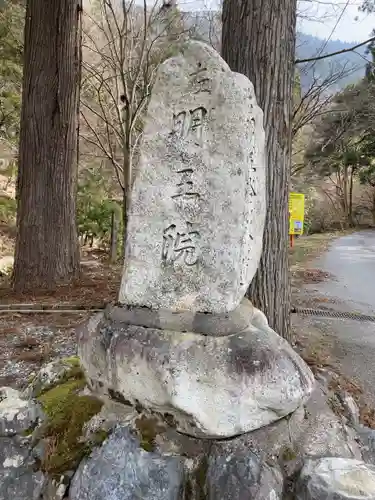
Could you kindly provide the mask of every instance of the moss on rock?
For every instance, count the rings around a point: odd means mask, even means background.
[[[100,445],[106,440],[110,433],[108,430],[102,429],[98,429],[91,438],[90,441],[91,444],[95,446],[99,446]]]
[[[197,491],[197,498],[200,500],[204,500],[207,498],[206,491],[206,483],[209,464],[207,456],[203,456],[195,471],[195,479]]]
[[[292,461],[296,459],[298,454],[297,454],[296,450],[295,450],[288,446],[285,446],[281,451],[279,455],[283,462],[287,462]]]
[[[165,426],[162,423],[156,416],[151,415],[147,416],[146,415],[142,415],[135,420],[135,426],[138,431],[140,438],[140,446],[146,451],[150,452],[154,451],[155,447],[155,438],[166,430]]]
[[[58,475],[70,469],[74,469],[85,455],[91,452],[91,446],[82,440],[83,428],[88,421],[101,410],[103,403],[95,397],[79,394],[85,386],[86,382],[78,361],[78,365],[72,361],[72,368],[58,385],[43,392],[38,398],[47,417],[42,430],[42,436],[46,444],[46,450],[41,464],[42,470],[53,475]],[[103,436],[98,436],[98,441],[103,440]]]
[[[80,359],[77,355],[73,356],[67,357],[63,359],[63,362],[73,367],[79,367],[81,366]]]
[[[80,363],[80,359],[76,356],[73,356],[56,360],[49,363],[43,367],[37,375],[33,376],[32,380],[29,380],[28,386],[24,392],[24,396],[28,398],[37,398],[54,387],[72,379],[83,379],[84,375]]]

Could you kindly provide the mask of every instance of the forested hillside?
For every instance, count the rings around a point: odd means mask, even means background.
[[[320,60],[306,65],[306,71],[301,71],[301,80],[302,90],[309,87],[314,77],[326,78],[332,72],[333,67],[337,71],[340,67],[344,69],[345,75],[330,89],[334,92],[342,89],[349,84],[354,83],[361,79],[364,75],[366,62],[363,57],[366,52],[366,47],[361,47],[355,52],[348,52],[329,58]],[[297,45],[296,50],[298,59],[306,59],[315,57],[320,55],[338,52],[350,48],[358,42],[349,43],[338,40],[330,40],[327,42],[314,36],[299,32],[297,35]]]
[[[334,85],[330,85],[330,91],[333,93],[345,88],[348,84],[355,83],[364,76],[366,61],[363,56],[366,56],[366,47],[364,46],[353,52],[347,52],[334,57],[300,65],[298,66],[301,78],[301,89],[303,93],[308,90],[316,79],[324,80],[333,73],[338,73],[342,69],[342,77],[337,80]],[[348,43],[338,40],[329,40],[327,41],[305,33],[299,32],[297,35],[296,54],[298,59],[308,59],[323,55],[338,52],[349,48],[359,42]],[[220,50],[221,36],[221,19],[219,13],[208,12],[184,13],[185,20],[186,24],[194,30],[196,36],[209,42]],[[367,33],[364,33],[364,38],[371,35]]]

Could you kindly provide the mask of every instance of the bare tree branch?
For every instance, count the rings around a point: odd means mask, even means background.
[[[294,64],[300,64],[309,62],[314,61],[316,61],[328,58],[345,53],[351,52],[354,51],[359,48],[370,43],[371,42],[375,41],[375,37],[372,37],[367,40],[356,45],[352,47],[331,53],[311,58],[303,59],[297,59]]]
[[[185,31],[178,11],[159,9],[157,0],[151,5],[145,0],[141,4],[135,0],[102,0],[99,10],[88,13],[85,18],[84,41],[83,46],[88,56],[84,65],[82,104],[81,114],[84,126],[81,136],[94,155],[106,158],[112,167],[124,194],[124,226],[126,226],[126,211],[128,194],[134,180],[135,167],[139,156],[139,143],[143,130],[143,117],[155,79],[158,66],[171,52],[171,40],[178,41]]]

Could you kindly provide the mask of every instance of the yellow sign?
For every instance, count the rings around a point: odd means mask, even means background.
[[[304,194],[292,192],[289,196],[289,235],[303,235],[304,215],[305,196]]]

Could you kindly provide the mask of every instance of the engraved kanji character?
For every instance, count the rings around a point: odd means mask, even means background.
[[[195,109],[190,111],[191,121],[190,128],[191,132],[195,135],[198,142],[200,143],[202,139],[203,124],[207,111],[204,107],[199,107]]]
[[[206,76],[207,74],[207,68],[203,67],[205,68],[201,68],[194,72],[189,75],[192,77],[191,84],[194,90],[192,93],[197,94],[195,93],[204,92],[211,93],[212,89],[211,84],[211,79]]]
[[[172,133],[180,137],[184,137],[185,135],[186,124],[187,112],[183,111],[173,116],[173,129]]]
[[[193,169],[189,168],[178,171],[177,174],[181,174],[180,181],[177,185],[177,193],[171,197],[176,200],[177,198],[184,197],[187,199],[199,198],[200,197],[199,193],[193,191],[193,183],[192,179]]]
[[[208,111],[203,107],[199,107],[192,110],[187,111],[183,111],[173,116],[173,126],[172,135],[176,135],[181,138],[185,138],[190,135],[194,135],[200,143],[202,136],[203,121]]]
[[[197,263],[199,256],[196,241],[199,236],[198,232],[192,230],[192,223],[186,223],[187,228],[187,232],[181,232],[177,230],[177,226],[173,224],[168,227],[164,230],[163,238],[162,259],[166,264],[172,264],[180,259],[188,266],[192,266]]]

